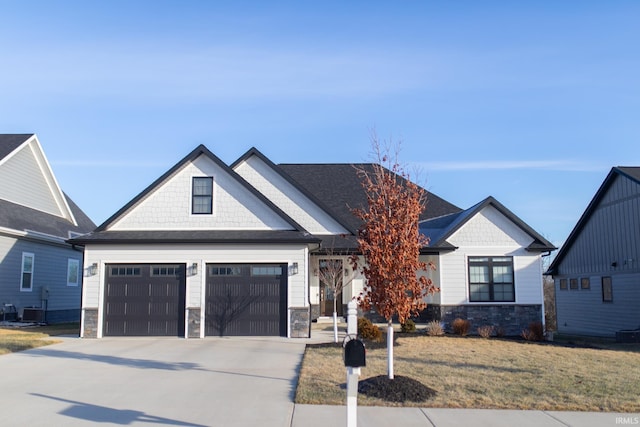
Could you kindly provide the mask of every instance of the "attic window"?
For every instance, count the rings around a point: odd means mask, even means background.
[[[212,214],[213,186],[213,177],[193,177],[192,182],[192,214]]]

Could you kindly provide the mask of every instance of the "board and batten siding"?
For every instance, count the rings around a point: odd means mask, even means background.
[[[99,264],[97,275],[84,277],[83,308],[93,309],[102,307],[104,294],[105,265],[121,263],[177,263],[186,264],[187,268],[194,263],[198,263],[198,274],[186,276],[186,307],[198,307],[204,313],[205,309],[206,263],[271,263],[276,264],[285,263],[290,266],[294,263],[298,263],[298,274],[288,276],[288,288],[287,303],[288,307],[309,307],[307,261],[307,247],[303,245],[278,244],[260,245],[243,245],[239,244],[209,245],[186,244],[182,245],[86,245],[85,250],[85,272],[94,263]],[[102,332],[102,313],[98,315],[98,337]]]
[[[605,195],[593,212],[561,262],[558,266],[558,276],[594,274],[640,273],[640,185],[622,176],[617,176]]]
[[[123,217],[110,226],[108,230],[196,230],[200,229],[215,230],[289,230],[293,227],[222,168],[205,155],[201,155],[192,162],[187,164],[162,185],[148,195]],[[192,215],[192,177],[213,177],[213,214]]]
[[[554,275],[556,298],[556,306],[559,332],[589,335],[612,336],[619,330],[640,328],[640,185],[624,176],[617,175],[598,204],[591,212],[586,222],[558,266]],[[611,277],[613,298],[611,302],[602,301],[602,277]],[[582,278],[590,278],[590,289],[582,289],[580,282]],[[570,279],[578,280],[578,289],[570,289]],[[561,280],[567,280],[567,290],[560,289]]]
[[[236,172],[265,196],[308,231],[313,234],[348,234],[348,231],[295,187],[256,156],[252,156],[235,167]]]
[[[0,302],[14,305],[17,309],[21,310],[25,307],[36,307],[43,308],[42,287],[49,288],[49,299],[46,305],[47,311],[62,310],[80,310],[81,281],[77,286],[67,286],[67,268],[69,259],[76,259],[82,265],[83,254],[67,245],[39,243],[35,241],[19,239],[0,235],[0,277],[2,281],[0,288]],[[31,291],[20,291],[22,267],[22,253],[29,253],[34,254],[33,286]]]
[[[533,242],[532,237],[525,232],[492,206],[487,206],[472,218],[451,236],[448,241],[459,249],[451,252],[441,253],[439,261],[440,278],[441,284],[440,303],[444,305],[452,305],[469,304],[468,281],[468,256],[513,256],[515,289],[515,303],[489,303],[493,304],[543,304],[541,255],[536,252],[530,252],[525,249]]]
[[[569,277],[554,277],[556,299],[558,331],[562,333],[614,337],[616,331],[640,328],[640,274],[635,273],[631,274],[618,274],[604,277],[611,277],[613,302],[604,302],[602,296],[602,276],[598,275],[584,276],[574,276],[578,281],[578,289],[560,289],[559,285],[561,278],[569,279]],[[590,289],[581,289],[580,282],[581,277],[588,277],[590,281]]]

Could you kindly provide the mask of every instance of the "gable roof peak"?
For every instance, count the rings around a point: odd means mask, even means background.
[[[260,193],[236,172],[212,152],[203,144],[200,144],[165,173],[153,182],[129,202],[99,226],[95,231],[98,232],[105,231],[112,225],[122,218],[132,209],[140,203],[150,194],[158,188],[187,165],[193,162],[202,155],[206,156],[233,179],[262,202],[285,221],[292,225],[297,231],[307,231]]]
[[[554,274],[562,261],[589,220],[591,216],[618,176],[624,177],[640,185],[640,167],[618,166],[612,167],[593,197],[580,217],[549,267],[546,274]]]
[[[421,232],[426,235],[427,231],[433,233],[433,236],[426,236],[431,238],[432,246],[439,247],[444,247],[451,246],[447,240],[450,237],[472,218],[488,206],[492,206],[523,231],[533,238],[533,242],[526,248],[531,251],[538,251],[542,252],[555,250],[556,247],[493,197],[489,196],[478,203],[463,211],[430,219],[420,222]]]

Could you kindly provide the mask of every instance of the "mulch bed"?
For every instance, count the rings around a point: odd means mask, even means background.
[[[394,376],[394,379],[389,379],[387,375],[381,375],[359,381],[358,388],[358,392],[370,397],[374,397],[393,402],[403,402],[407,401],[418,402],[423,402],[436,395],[436,391],[426,386],[417,380],[403,376]]]

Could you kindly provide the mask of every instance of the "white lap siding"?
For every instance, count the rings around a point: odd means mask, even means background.
[[[441,304],[446,305],[469,304],[468,273],[468,257],[473,256],[513,256],[515,291],[516,304],[543,304],[541,258],[539,252],[530,252],[524,249],[532,243],[532,238],[492,206],[487,206],[448,239],[450,243],[459,248],[454,251],[442,253],[440,257]],[[502,304],[513,304],[515,303],[498,303]]]
[[[297,245],[240,245],[208,245],[187,244],[183,245],[88,245],[85,249],[85,273],[94,262],[99,265],[97,275],[85,276],[83,292],[83,309],[99,309],[98,318],[98,337],[102,336],[102,327],[105,268],[105,264],[132,263],[178,263],[187,265],[187,272],[194,262],[198,264],[197,274],[188,273],[186,279],[186,309],[197,308],[204,312],[205,267],[207,263],[285,263],[290,266],[294,263],[298,263],[298,273],[288,277],[287,307],[308,307],[306,259],[307,246]]]

